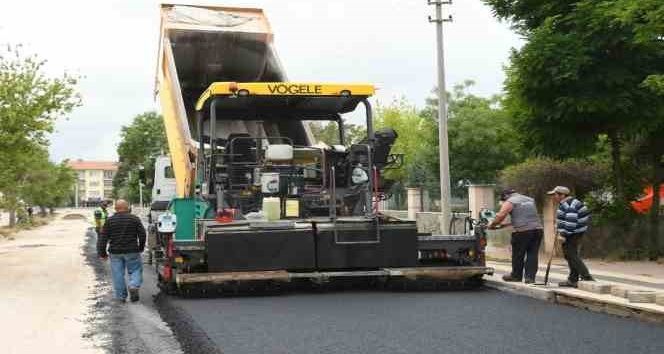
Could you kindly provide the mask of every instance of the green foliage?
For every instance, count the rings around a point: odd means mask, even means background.
[[[35,56],[22,56],[18,48],[9,47],[0,53],[0,151],[9,151],[15,147],[24,147],[33,143],[43,145],[47,143],[46,134],[52,132],[55,120],[81,104],[80,97],[74,90],[79,78],[66,74],[59,78],[48,78],[42,72],[45,61],[40,60]]]
[[[18,209],[23,199],[31,199],[36,182],[42,184],[44,178],[48,177],[48,181],[58,180],[54,177],[37,171],[50,168],[46,147],[48,143],[47,135],[53,131],[53,125],[56,119],[65,115],[81,104],[80,96],[76,91],[78,77],[66,74],[55,78],[47,77],[43,72],[44,61],[40,60],[35,56],[25,56],[20,53],[20,47],[8,47],[0,52],[0,194],[0,206],[12,212]],[[58,191],[54,191],[53,195],[40,197],[39,203],[49,206],[60,201]],[[54,182],[49,188],[62,186]],[[36,178],[34,174],[40,174],[42,178]],[[11,225],[15,220],[10,220]],[[63,178],[62,183],[66,182]]]
[[[533,1],[523,0],[501,1],[486,0],[499,16],[514,22],[526,35],[528,42],[519,50],[513,52],[506,85],[508,94],[507,107],[515,118],[521,131],[530,133],[529,145],[538,152],[560,157],[573,155],[592,146],[597,134],[614,130],[622,131],[639,123],[647,122],[660,116],[664,103],[650,90],[640,85],[651,75],[664,73],[664,42],[651,38],[646,41],[641,18],[648,15],[635,17],[635,13],[647,14],[637,1]],[[651,8],[656,4],[649,1]]]
[[[596,190],[602,186],[602,182],[606,180],[608,172],[608,167],[588,160],[573,159],[561,161],[549,158],[541,157],[539,158],[530,158],[521,163],[509,167],[503,170],[500,175],[500,185],[504,187],[511,187],[523,194],[533,197],[540,203],[546,192],[558,185],[563,185],[569,187],[577,197],[583,198],[591,192]]]
[[[505,105],[527,147],[535,153],[559,158],[591,154],[601,139],[608,138],[612,170],[610,192],[613,197],[598,208],[608,211],[606,218],[632,218],[628,203],[643,186],[655,184],[662,178],[662,151],[657,147],[662,135],[653,133],[662,129],[664,121],[664,2],[660,0],[484,0],[499,18],[509,20],[515,28],[528,41],[521,49],[513,51],[507,72]],[[654,202],[651,214],[651,238],[657,239],[658,225],[657,206]]]
[[[328,145],[336,145],[340,144],[339,127],[336,122],[328,122],[312,121],[308,123],[313,135],[315,139],[315,143],[322,142]],[[366,137],[366,126],[345,122],[344,123],[344,145],[348,146],[357,143]]]
[[[448,139],[450,162],[450,170],[452,189],[453,194],[460,197],[465,195],[466,191],[465,185],[470,183],[474,184],[495,183],[500,171],[507,166],[522,160],[520,137],[515,131],[509,116],[501,106],[501,96],[486,98],[473,95],[468,92],[475,83],[471,80],[467,80],[462,83],[455,85],[452,92],[448,94]],[[429,115],[430,127],[428,133],[433,144],[426,152],[424,158],[433,174],[438,178],[439,163],[438,152],[438,126],[436,118],[438,100],[430,97],[427,101],[427,107],[422,111],[422,115]]]
[[[652,140],[661,140],[661,135],[653,135],[664,123],[663,76],[664,72],[664,4],[661,0],[588,0],[577,1],[543,0],[484,0],[499,18],[509,20],[527,42],[520,50],[513,50],[507,72],[505,106],[528,149],[537,154],[561,158],[592,155],[610,156],[612,177],[605,189],[611,198],[598,198],[597,209],[606,210],[606,218],[632,218],[628,203],[645,185],[654,183],[661,156]],[[647,146],[648,159],[635,163],[643,153],[636,154],[625,150],[631,145]],[[597,147],[606,148],[599,154],[595,154]]]
[[[433,122],[429,119],[421,117],[417,109],[402,98],[401,100],[395,100],[386,106],[377,105],[374,123],[376,130],[385,127],[393,128],[398,136],[391,152],[395,154],[404,154],[404,164],[400,168],[387,171],[386,176],[408,186],[418,186],[425,185],[429,181],[437,179],[437,172],[427,168],[432,149],[436,149],[437,143],[433,140],[437,137]]]
[[[503,109],[499,107],[500,99],[499,95],[488,99],[472,95],[466,92],[473,85],[467,83],[464,87],[456,86],[450,102],[450,116],[448,124],[450,159],[450,168],[453,181],[463,181],[467,183],[495,183],[500,170],[520,160],[520,150],[519,137],[514,130],[508,117]]]
[[[162,118],[158,113],[152,111],[143,113],[135,116],[131,124],[127,126],[123,126],[121,130],[121,141],[118,146],[118,152],[120,165],[113,182],[113,192],[115,197],[122,197],[134,203],[139,201],[138,168],[144,167],[147,181],[143,188],[144,196],[144,202],[150,202],[153,183],[155,157],[168,152],[168,144]]]
[[[641,86],[648,89],[657,94],[664,97],[664,75],[649,75],[644,81]]]
[[[73,192],[73,186],[75,182],[75,176],[73,171],[67,166],[66,161],[58,165],[48,161],[46,153],[35,155],[35,159],[30,163],[29,170],[26,174],[25,183],[22,192],[24,202],[28,205],[39,206],[43,212],[47,209],[51,209],[66,203]]]

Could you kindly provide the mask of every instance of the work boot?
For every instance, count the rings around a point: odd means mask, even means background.
[[[527,284],[531,284],[535,283],[535,279],[528,279],[528,278],[524,280],[524,283]]]
[[[560,287],[566,287],[577,288],[577,284],[576,282],[564,281],[565,282],[561,282],[557,285]]]
[[[584,281],[597,281],[591,276],[587,276],[589,277],[581,277],[581,279],[579,280]]]
[[[507,274],[502,277],[503,280],[507,282],[519,282],[522,280],[519,278],[514,277],[510,274]]]
[[[125,298],[113,298],[113,302],[116,303],[120,304],[121,303],[125,303]]]
[[[139,300],[139,289],[137,288],[129,288],[129,290],[130,298],[131,302],[138,302]]]

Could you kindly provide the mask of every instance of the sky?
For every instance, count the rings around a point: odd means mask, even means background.
[[[130,124],[134,116],[146,111],[160,109],[153,95],[159,34],[159,0],[97,0],[23,1],[0,0],[0,44],[22,44],[24,54],[35,54],[47,61],[46,69],[48,75],[59,76],[65,71],[83,76],[79,88],[84,104],[56,123],[56,131],[52,134],[50,151],[52,160],[57,161],[67,158],[91,160],[115,160],[121,126]],[[428,22],[427,17],[434,14],[434,6],[427,6],[427,0],[340,0],[328,1],[312,0],[188,1],[177,2],[264,8],[275,34],[275,45],[290,81],[373,82],[379,89],[374,101],[388,103],[394,99],[404,97],[409,103],[421,107],[436,82],[436,48],[435,25]],[[520,46],[522,41],[509,27],[493,18],[489,9],[478,0],[458,0],[444,8],[444,15],[452,14],[454,21],[445,25],[445,64],[447,89],[467,79],[477,81],[472,93],[487,96],[501,92],[504,78],[503,66],[507,63],[511,48]]]

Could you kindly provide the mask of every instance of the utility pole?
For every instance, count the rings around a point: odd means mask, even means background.
[[[75,208],[79,208],[79,177],[77,173],[76,177],[75,186]]]
[[[139,202],[141,209],[143,206],[143,185],[142,181],[139,181]]]
[[[441,233],[446,234],[448,230],[451,211],[450,208],[450,200],[451,196],[449,164],[448,138],[447,125],[447,101],[445,85],[443,30],[443,23],[452,21],[451,15],[447,18],[443,18],[442,13],[442,5],[451,5],[452,1],[428,0],[428,5],[435,5],[436,9],[436,18],[429,17],[429,22],[436,23],[437,45],[438,89],[438,111],[439,133],[439,157],[440,161],[441,215],[440,221],[441,225]]]

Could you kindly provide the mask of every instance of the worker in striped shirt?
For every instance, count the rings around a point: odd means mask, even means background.
[[[579,280],[588,281],[594,281],[588,269],[580,257],[578,250],[582,238],[588,228],[590,216],[590,212],[583,202],[570,195],[570,189],[563,186],[558,186],[548,192],[559,205],[556,216],[558,237],[562,237],[564,256],[569,265],[570,273],[567,281],[558,284],[562,287],[576,287]]]

